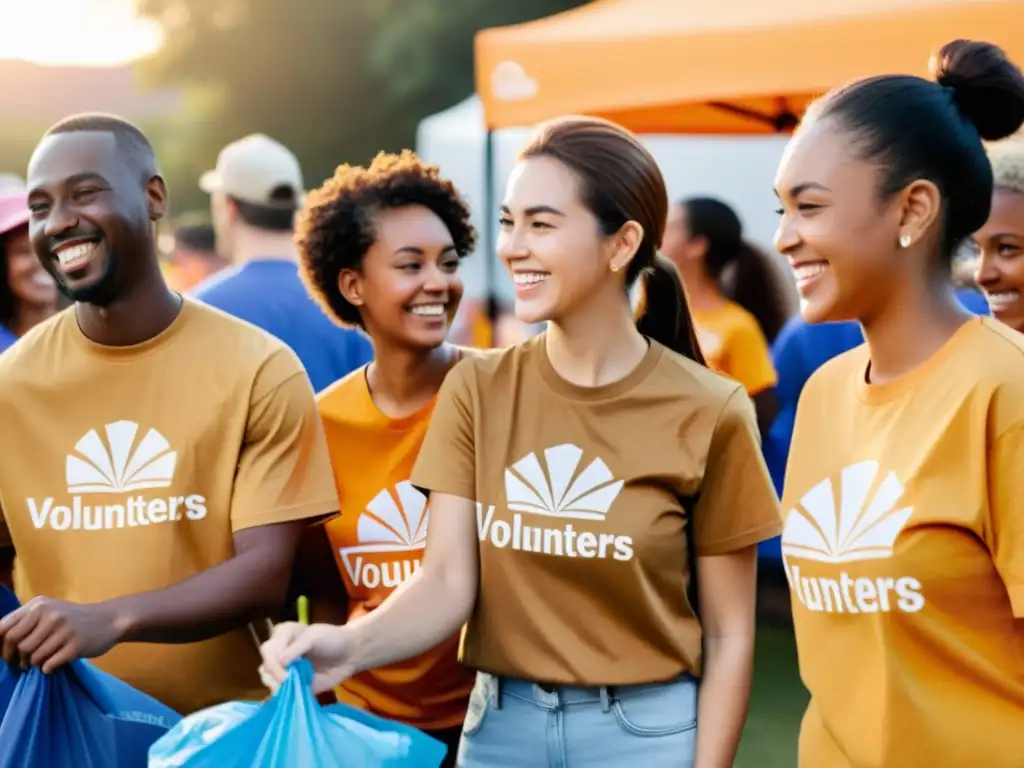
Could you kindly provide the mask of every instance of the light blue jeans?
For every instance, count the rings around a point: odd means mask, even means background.
[[[549,691],[531,682],[479,673],[469,703],[457,761],[458,768],[586,768],[632,766],[639,768],[693,768],[695,757],[698,683],[688,675],[664,684],[595,688],[556,686]]]

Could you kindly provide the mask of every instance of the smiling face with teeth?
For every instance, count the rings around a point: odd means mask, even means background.
[[[34,250],[43,267],[56,281],[61,290],[77,303],[108,305],[159,272],[153,240],[153,222],[162,216],[166,197],[162,180],[141,156],[121,145],[113,132],[83,131],[48,134],[38,146],[29,165],[30,234]]]
[[[973,237],[979,256],[976,280],[985,293],[990,308],[994,316],[1016,330],[1024,332],[1024,302],[1021,297],[1024,290],[1024,193],[1005,188],[998,188],[994,191],[991,213],[986,223]]]
[[[556,322],[592,307],[597,315],[607,314],[606,310],[621,304],[624,294],[620,271],[636,251],[635,243],[627,258],[620,258],[621,266],[613,271],[611,261],[622,250],[619,235],[603,237],[599,220],[584,204],[580,196],[580,182],[569,167],[554,158],[539,155],[521,160],[510,177],[501,211],[497,249],[514,283],[516,295],[515,312],[517,318],[524,323]],[[636,225],[631,223],[624,227],[632,239]]]
[[[0,268],[5,272],[0,277],[6,283],[7,291],[14,304],[11,308],[0,306],[0,322],[14,324],[17,320],[18,308],[23,307],[31,310],[33,315],[39,316],[41,311],[52,310],[56,307],[58,296],[56,285],[52,277],[42,268],[33,251],[28,236],[28,226],[23,226],[11,231],[0,234]],[[9,309],[16,317],[4,319],[3,314]],[[0,289],[0,304],[3,304],[4,291]]]
[[[922,254],[898,247],[906,205],[916,189],[906,190],[886,200],[879,199],[879,169],[857,157],[851,148],[851,137],[833,119],[807,122],[787,145],[775,180],[775,190],[781,204],[775,247],[789,260],[801,299],[801,313],[807,322],[814,323],[862,319],[873,316],[906,281],[918,280],[930,270],[920,259]]]
[[[441,219],[427,207],[419,204],[381,210],[374,215],[375,240],[364,255],[359,269],[343,269],[339,276],[339,288],[343,296],[359,310],[364,326],[376,345],[393,344],[415,349],[434,349],[445,342],[463,294],[463,286],[459,273],[460,260],[451,234]]]

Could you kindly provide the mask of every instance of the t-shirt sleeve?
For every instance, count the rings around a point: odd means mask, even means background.
[[[476,499],[475,432],[475,408],[471,372],[472,360],[467,359],[455,366],[446,377],[440,391],[430,424],[411,476],[411,483],[425,492],[438,492],[469,499]]]
[[[266,364],[257,378],[250,403],[246,432],[237,468],[231,508],[232,527],[235,532],[259,526],[319,517],[337,511],[338,501],[322,423],[309,379],[294,355],[281,353]]]
[[[730,335],[728,343],[728,375],[743,385],[748,395],[753,396],[774,386],[778,380],[767,341],[755,321],[737,326]]]
[[[989,452],[989,518],[986,539],[994,560],[995,566],[1007,589],[1014,616],[1019,619],[1024,619],[1024,513],[1024,465],[1020,462],[1024,454],[1024,424],[1019,424],[1004,432],[992,445]]]
[[[705,471],[693,517],[694,541],[698,555],[717,555],[735,551],[774,537],[781,532],[782,518],[778,500],[761,453],[758,427],[752,402],[738,387],[725,405],[720,415],[710,442]]]

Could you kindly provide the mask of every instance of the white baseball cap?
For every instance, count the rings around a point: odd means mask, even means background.
[[[304,188],[301,168],[295,155],[282,144],[263,134],[252,134],[227,145],[219,154],[216,168],[205,173],[200,177],[199,185],[202,190],[208,193],[220,192],[242,201],[261,206],[297,208],[303,204]],[[279,196],[283,188],[291,192],[291,198],[282,200]]]

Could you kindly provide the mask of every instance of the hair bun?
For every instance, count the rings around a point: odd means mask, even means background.
[[[993,142],[1015,133],[1024,123],[1024,75],[1019,67],[1009,60],[1002,49],[991,43],[958,39],[947,43],[933,58],[931,66],[934,78],[938,84],[951,90],[953,100],[963,115],[974,124],[982,139]]]

